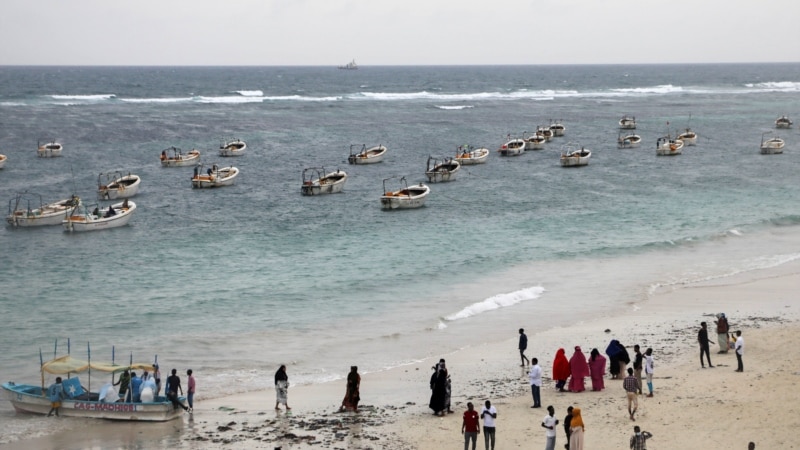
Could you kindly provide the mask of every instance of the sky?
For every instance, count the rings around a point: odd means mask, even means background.
[[[204,65],[307,66],[342,65],[353,59],[360,65],[634,64],[641,63],[800,62],[800,0],[191,0],[1,0],[0,9],[0,65]]]

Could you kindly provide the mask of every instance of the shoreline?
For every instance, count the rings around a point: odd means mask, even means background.
[[[797,354],[798,313],[792,306],[794,288],[800,281],[791,263],[778,275],[731,277],[725,280],[681,286],[652,296],[647,302],[632,304],[627,311],[541,332],[525,329],[529,337],[528,357],[538,357],[544,372],[543,405],[553,404],[561,421],[568,403],[583,407],[589,445],[600,450],[624,446],[633,426],[627,420],[621,386],[606,376],[604,392],[554,393],[549,375],[552,357],[560,346],[571,356],[574,345],[580,345],[586,355],[595,346],[603,352],[610,339],[619,339],[632,354],[632,346],[653,347],[656,364],[655,397],[644,402],[645,412],[637,423],[655,434],[660,449],[681,447],[681,429],[690,424],[697,433],[691,442],[706,442],[740,448],[744,432],[761,433],[749,439],[760,444],[774,438],[764,425],[731,427],[729,417],[765,421],[782,411],[769,408],[795,404],[795,389],[754,390],[749,385],[766,378],[775,384],[797,382],[786,374],[791,358],[769,359],[769,348]],[[112,448],[131,445],[183,448],[213,448],[232,442],[241,448],[313,448],[344,445],[348,448],[414,448],[422,450],[451,447],[461,442],[460,415],[467,400],[479,405],[488,397],[498,409],[498,440],[505,445],[524,446],[545,438],[538,424],[545,410],[531,410],[526,371],[519,367],[515,333],[519,325],[509,324],[509,339],[466,348],[393,369],[362,375],[362,413],[334,413],[344,394],[344,380],[289,388],[289,400],[293,413],[274,412],[274,393],[271,389],[204,400],[198,397],[194,416],[163,424],[122,424],[77,420],[77,430],[61,431],[41,437],[7,443],[3,448]],[[713,334],[713,314],[724,311],[731,321],[731,331],[742,328],[746,343],[744,375],[733,373],[734,354],[718,355],[712,345],[712,362],[720,360],[719,369],[699,369],[695,340],[700,321],[708,321]],[[426,405],[430,394],[427,383],[433,363],[444,356],[453,380],[453,415],[434,419]],[[754,414],[752,408],[726,412],[717,417],[695,413],[719,402],[765,408],[771,412]],[[759,405],[769,394],[776,396],[776,404]],[[725,436],[715,435],[720,422],[727,424]],[[563,430],[559,429],[557,445],[563,445]],[[597,430],[602,428],[603,442],[596,441]],[[738,383],[736,378],[748,380],[747,386]],[[198,388],[202,393],[202,378],[198,377]],[[418,434],[407,430],[426,430]]]

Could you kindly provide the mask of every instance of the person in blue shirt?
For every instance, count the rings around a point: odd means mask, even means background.
[[[62,378],[57,376],[55,383],[51,384],[48,388],[47,392],[48,398],[51,403],[51,409],[47,415],[49,417],[55,412],[55,416],[59,416],[59,409],[61,405],[61,401],[65,396],[62,384]]]
[[[140,396],[140,390],[142,383],[142,379],[137,376],[135,372],[131,372],[130,387],[131,387],[126,398],[126,402],[131,402],[131,398],[134,400],[132,401],[137,403],[141,401]]]

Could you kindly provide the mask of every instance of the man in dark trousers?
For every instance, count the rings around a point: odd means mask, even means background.
[[[573,411],[573,406],[569,406],[567,409],[567,414],[564,420],[564,426],[567,442],[565,445],[565,449],[569,450],[571,430],[570,429],[571,425],[571,421],[573,417],[572,413]]]
[[[710,358],[710,350],[709,344],[714,344],[714,342],[708,339],[708,335],[707,326],[706,322],[701,322],[701,328],[698,333],[698,341],[700,348],[700,357],[701,367],[705,367],[703,360],[703,354],[705,354],[708,362],[709,367],[713,368],[714,367],[711,363]]]
[[[520,328],[519,331],[520,336],[519,337],[519,344],[518,346],[520,354],[522,364],[520,365],[523,367],[527,364],[529,364],[529,360],[524,354],[527,347],[527,337],[524,332],[524,328]]]
[[[185,406],[179,401],[178,394],[183,395],[180,379],[177,375],[177,370],[172,368],[171,375],[167,378],[166,391],[166,395],[176,409],[179,407],[183,408],[185,411],[189,408]]]

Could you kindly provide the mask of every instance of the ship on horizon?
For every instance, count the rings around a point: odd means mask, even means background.
[[[358,65],[356,63],[354,59],[352,61],[344,65],[342,65],[338,66],[338,69],[349,70],[356,70],[358,69]]]

